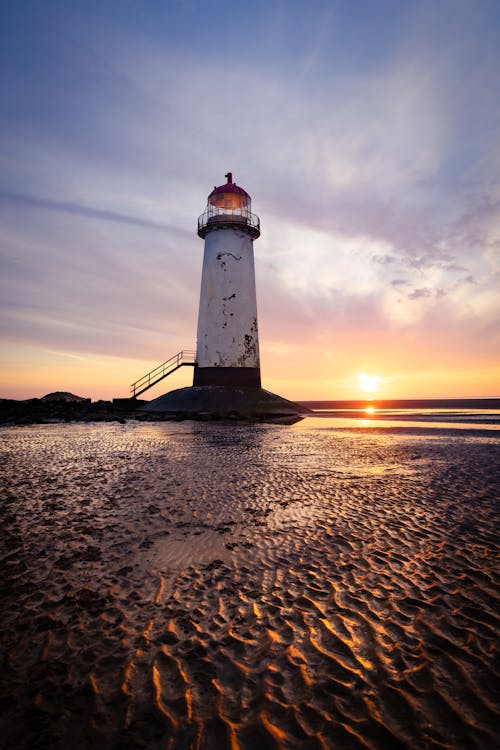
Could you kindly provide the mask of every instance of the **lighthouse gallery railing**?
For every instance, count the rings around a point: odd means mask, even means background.
[[[144,392],[164,378],[183,366],[194,366],[196,354],[195,350],[182,350],[163,363],[158,366],[135,382],[130,387],[131,397],[135,398]]]
[[[247,207],[237,208],[225,208],[209,205],[205,211],[198,219],[198,234],[201,236],[213,226],[214,229],[222,224],[229,224],[242,225],[249,230],[251,234],[258,237],[260,233],[260,220],[258,216],[250,212]]]

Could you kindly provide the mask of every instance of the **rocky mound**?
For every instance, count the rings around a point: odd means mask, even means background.
[[[47,394],[38,400],[42,402],[46,402],[63,401],[69,403],[90,403],[91,399],[75,395],[69,392],[56,391],[51,393]]]
[[[213,419],[238,419],[256,421],[280,421],[293,422],[310,413],[307,408],[260,388],[224,386],[194,386],[175,390],[163,395],[144,405],[140,410],[151,415],[155,414],[162,418]]]

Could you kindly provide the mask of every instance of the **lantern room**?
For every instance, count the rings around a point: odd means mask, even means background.
[[[225,176],[227,180],[226,184],[215,188],[208,197],[206,211],[198,218],[198,235],[204,239],[207,233],[215,229],[231,228],[246,231],[255,239],[260,236],[260,222],[258,217],[251,213],[251,199],[248,193],[233,182],[232,173],[228,172]]]

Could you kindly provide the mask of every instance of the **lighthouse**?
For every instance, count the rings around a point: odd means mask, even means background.
[[[198,236],[204,240],[204,253],[198,318],[196,364],[193,385],[198,386],[234,386],[259,388],[261,384],[254,261],[253,243],[260,235],[260,220],[252,211],[250,194],[234,183],[230,172],[225,175],[227,182],[219,187],[215,187],[208,197],[206,209],[198,220]]]
[[[130,388],[135,398],[183,365],[194,366],[193,386],[172,390],[139,408],[158,419],[235,419],[292,423],[301,419],[308,409],[261,388],[261,376],[253,244],[260,235],[260,220],[251,210],[251,198],[247,192],[233,181],[232,172],[227,172],[225,183],[213,189],[209,195],[204,213],[198,219],[198,236],[204,240],[204,248],[198,316],[196,352],[181,351],[134,383]]]

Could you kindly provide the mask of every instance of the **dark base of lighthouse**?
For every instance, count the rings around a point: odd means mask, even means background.
[[[309,413],[308,409],[261,388],[229,386],[193,386],[175,390],[157,398],[140,408],[141,412],[150,414],[152,418],[161,419],[229,420],[237,420],[284,423],[291,424],[301,419]]]
[[[193,386],[224,386],[254,388],[261,388],[261,383],[260,368],[236,367],[195,367]]]

